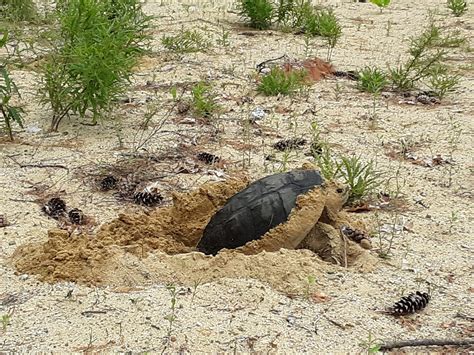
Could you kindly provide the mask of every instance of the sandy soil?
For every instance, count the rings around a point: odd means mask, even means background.
[[[0,328],[0,351],[59,351],[274,352],[279,353],[362,352],[369,335],[381,341],[432,338],[473,338],[473,244],[471,236],[473,225],[473,87],[474,79],[472,50],[456,49],[449,60],[462,76],[459,87],[439,105],[406,104],[398,97],[381,98],[377,103],[377,121],[370,120],[373,98],[356,90],[352,81],[328,77],[310,87],[306,92],[283,98],[268,98],[255,94],[254,64],[286,54],[294,58],[305,58],[304,37],[268,30],[247,37],[230,1],[178,3],[164,1],[146,3],[146,12],[156,15],[152,55],[143,59],[136,72],[128,103],[121,103],[109,119],[92,128],[73,118],[62,125],[59,133],[46,133],[51,112],[40,106],[36,97],[38,74],[28,68],[12,73],[24,97],[26,129],[16,131],[14,144],[0,135],[1,162],[0,185],[0,213],[6,216],[10,224],[0,229],[0,316],[11,314],[9,324]],[[371,268],[344,267],[328,263],[309,250],[284,250],[254,254],[226,253],[214,258],[190,251],[211,212],[228,196],[252,180],[283,169],[282,153],[276,153],[276,161],[264,160],[267,155],[275,152],[271,145],[281,138],[302,137],[311,140],[310,123],[315,119],[321,127],[322,135],[338,153],[353,153],[375,161],[386,182],[380,189],[400,196],[402,207],[359,214],[348,213],[350,219],[364,222],[369,230],[380,225],[380,233],[372,238]],[[444,1],[413,2],[400,0],[381,13],[371,4],[330,1],[320,3],[334,6],[345,32],[331,59],[336,70],[355,70],[366,65],[384,66],[404,59],[409,36],[418,35],[431,16],[448,30],[458,29],[473,43],[474,9],[457,19],[448,14]],[[144,184],[154,183],[163,193],[168,211],[172,210],[172,200],[182,195],[183,207],[204,200],[203,208],[191,214],[199,223],[189,230],[188,212],[172,214],[178,220],[156,220],[153,216],[166,213],[139,207],[97,189],[96,179],[111,171]],[[165,113],[173,106],[169,87],[190,85],[204,79],[212,82],[223,112],[210,126],[192,121],[192,114]],[[72,231],[71,238],[57,231],[58,223],[41,212],[41,203],[51,196],[60,196],[72,207],[80,207],[94,223],[80,232]],[[178,33],[182,27],[207,32],[214,45],[208,52],[179,56],[165,52],[160,43],[161,35]],[[433,299],[422,313],[398,319],[379,312],[409,292],[430,290]],[[412,153],[423,159],[452,154],[452,163],[430,167],[395,158],[402,142],[409,142]],[[94,237],[112,229],[124,238],[102,237],[103,252],[81,255],[81,246],[97,243]],[[48,254],[55,267],[23,268],[18,264],[18,254],[23,261]],[[222,163],[212,167],[194,159],[196,152],[208,151],[222,157]],[[301,167],[309,146],[291,153],[286,168]],[[180,237],[181,247],[152,238],[165,229]],[[244,123],[258,106],[268,113],[255,127]],[[155,106],[159,109],[147,131],[140,130],[145,114]],[[311,56],[325,57],[326,50],[317,39],[310,45]],[[146,227],[119,233],[121,221]],[[229,47],[216,44],[224,31],[229,31]],[[153,160],[136,160],[132,154],[152,154]],[[161,132],[145,139],[166,116]],[[388,259],[380,259],[377,252],[390,248]],[[222,186],[217,194],[209,193],[210,186]],[[73,254],[58,253],[66,244]],[[98,262],[86,264],[77,261],[81,258]],[[171,307],[174,286],[176,307]]]

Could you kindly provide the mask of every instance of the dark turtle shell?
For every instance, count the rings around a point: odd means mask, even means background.
[[[271,175],[256,181],[243,190],[231,197],[226,203],[211,219],[204,231],[203,236],[197,246],[198,251],[214,255],[223,248],[231,249],[245,245],[249,241],[259,239],[268,231],[274,227],[286,221],[291,211],[295,206],[297,196],[307,192],[316,186],[322,185],[324,181],[319,172],[314,170],[296,170],[288,172]]]

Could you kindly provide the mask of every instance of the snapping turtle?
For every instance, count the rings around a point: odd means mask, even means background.
[[[197,246],[197,250],[206,254],[216,255],[222,248],[233,249],[237,248],[242,249],[248,242],[260,240],[269,231],[287,221],[292,211],[297,205],[297,197],[315,189],[322,190],[321,194],[316,197],[321,200],[319,206],[308,206],[306,214],[300,215],[300,221],[296,223],[304,228],[288,233],[287,229],[284,232],[286,240],[280,241],[278,247],[296,247],[305,239],[306,235],[321,218],[330,219],[331,211],[340,209],[347,199],[347,190],[339,186],[325,183],[319,172],[315,170],[295,170],[289,172],[271,175],[256,181],[243,190],[231,197],[226,203],[211,219],[204,231],[203,236]],[[331,201],[335,201],[336,207],[326,209],[326,198],[330,191],[335,196]],[[273,248],[262,244],[265,251]]]

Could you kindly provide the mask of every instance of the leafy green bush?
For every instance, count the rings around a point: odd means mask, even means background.
[[[219,108],[218,104],[216,102],[216,95],[212,92],[211,88],[208,84],[204,82],[200,82],[192,88],[191,95],[192,93],[192,105],[194,113],[199,116],[209,119],[215,111]]]
[[[269,28],[274,20],[275,12],[274,6],[270,0],[239,0],[238,7],[241,15],[248,23],[252,27],[260,30]]]
[[[467,11],[467,2],[464,0],[448,0],[447,2],[447,6],[452,12],[454,16],[459,17]]]
[[[405,91],[410,90],[421,83],[426,85],[427,80],[433,84],[438,82],[442,87],[449,82],[453,83],[448,90],[452,89],[455,84],[454,76],[449,75],[448,68],[444,63],[447,52],[446,47],[452,47],[454,42],[458,46],[461,42],[459,38],[453,39],[451,35],[442,36],[439,28],[433,24],[432,24],[418,37],[411,37],[409,51],[410,57],[406,62],[395,67],[389,68],[389,77],[395,89],[401,91]],[[443,72],[444,79],[440,81],[436,79],[440,77],[441,69]],[[447,92],[440,87],[440,92]]]
[[[2,115],[5,125],[6,129],[11,141],[13,141],[13,137],[11,123],[15,122],[21,127],[23,127],[22,115],[23,111],[21,107],[13,106],[9,103],[14,94],[19,96],[17,87],[10,77],[9,73],[5,65],[0,64],[0,114]],[[7,32],[4,32],[3,36],[0,40],[0,49],[7,43],[8,37]]]
[[[257,91],[267,96],[272,96],[280,94],[285,95],[292,93],[303,86],[305,81],[306,74],[306,70],[294,70],[290,72],[286,72],[282,69],[278,67],[273,67],[270,72],[262,77],[259,85]]]
[[[379,179],[380,175],[375,169],[373,161],[363,163],[360,157],[354,156],[334,156],[327,145],[323,145],[322,152],[314,156],[321,173],[325,179],[329,181],[333,180],[340,179],[349,187],[349,197],[348,202],[353,203],[361,200],[371,195],[376,187],[380,185]]]
[[[5,18],[14,21],[29,21],[34,20],[37,16],[37,10],[35,4],[32,0],[0,0],[0,18]]]
[[[370,93],[377,94],[388,84],[387,76],[383,71],[376,67],[367,67],[360,71],[358,79],[357,86],[361,91],[365,91]]]
[[[391,0],[370,0],[370,2],[378,6],[380,10],[381,11],[390,4]]]
[[[341,156],[339,166],[339,175],[342,179],[344,183],[348,185],[349,189],[349,202],[354,202],[362,199],[365,197],[369,196],[380,183],[378,180],[379,175],[375,170],[373,160],[366,163],[362,162],[360,157],[355,156],[347,157]]]
[[[72,113],[84,117],[89,109],[92,113],[94,122],[111,108],[112,103],[124,92],[138,58],[143,51],[148,40],[147,32],[149,28],[151,18],[143,14],[139,0],[68,0],[59,12],[60,35],[55,47],[42,69],[43,73],[42,101],[53,109],[51,130],[56,131],[62,119]]]

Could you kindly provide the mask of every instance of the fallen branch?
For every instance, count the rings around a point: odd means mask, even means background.
[[[381,345],[380,349],[381,351],[386,350],[405,347],[411,347],[434,346],[459,346],[474,345],[474,338],[469,339],[461,339],[457,340],[443,339],[439,340],[433,339],[426,339],[412,340],[396,342],[389,342]]]

